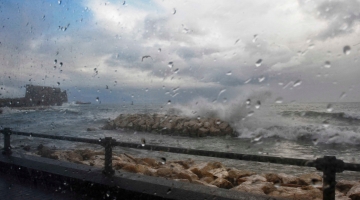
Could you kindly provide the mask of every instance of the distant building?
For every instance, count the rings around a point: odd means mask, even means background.
[[[68,101],[67,95],[66,91],[62,91],[58,88],[42,86],[26,85],[26,90],[25,97],[21,98],[14,98],[0,99],[0,107],[21,107],[42,106],[60,106],[64,103]]]

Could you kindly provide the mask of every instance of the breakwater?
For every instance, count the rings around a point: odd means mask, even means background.
[[[103,126],[103,129],[108,130],[114,130],[120,128],[130,129],[139,131],[154,132],[168,134],[177,134],[183,136],[197,137],[214,136],[223,136],[228,135],[235,136],[234,129],[226,122],[216,118],[191,118],[180,116],[174,115],[152,114],[121,114],[115,119],[110,121]]]

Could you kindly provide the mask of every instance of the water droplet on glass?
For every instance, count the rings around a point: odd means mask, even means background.
[[[251,104],[251,100],[249,99],[246,100],[246,105],[250,105]]]
[[[294,87],[300,86],[302,83],[302,81],[301,80],[297,80],[297,82],[296,80],[293,86]]]
[[[56,69],[56,66],[52,67],[55,69]]]
[[[98,102],[99,101],[99,97],[96,97],[96,101]]]
[[[179,71],[179,68],[177,68],[173,71],[176,75]]]
[[[57,85],[60,86],[60,82],[57,82]]]
[[[255,106],[256,109],[259,109],[261,105],[261,102],[259,101],[257,101],[257,104]]]
[[[169,68],[172,68],[173,66],[173,62],[169,62],[168,65]]]
[[[351,50],[350,46],[347,45],[343,47],[343,52],[345,55],[349,55],[351,51]]]
[[[57,59],[55,59],[54,62],[54,64],[57,64]]]
[[[330,68],[331,66],[331,65],[330,61],[325,61],[324,67],[326,68]]]
[[[256,33],[253,37],[253,38],[252,42],[256,42],[257,40],[258,35]]]
[[[58,0],[58,4],[61,5],[62,1],[60,0]]]
[[[141,140],[141,146],[145,147],[144,146],[146,145],[146,141],[143,137]]]
[[[150,90],[147,88],[144,90],[147,92]]]
[[[283,99],[281,97],[277,97],[279,98],[276,98],[275,103],[279,104],[283,103]]]
[[[243,83],[245,84],[249,83],[252,79],[251,78],[247,80]]]
[[[328,104],[326,109],[328,113],[329,112],[332,112],[333,110],[332,104]]]
[[[158,52],[161,52],[162,51],[161,48],[158,48]]]
[[[330,127],[329,126],[329,124],[328,120],[326,120],[322,122],[323,126],[326,128]]]
[[[258,78],[259,83],[263,82],[265,79],[265,78],[266,77],[262,76]]]
[[[318,143],[318,139],[316,138],[315,137],[312,141],[314,145],[317,145]]]
[[[64,63],[60,62],[60,66],[63,66],[63,64]]]
[[[249,111],[247,115],[249,117],[253,115],[254,113],[254,111]]]
[[[173,15],[177,14],[176,13],[176,9],[174,7],[173,9]]]
[[[232,75],[232,72],[230,71],[225,74],[229,76]]]
[[[256,67],[260,67],[262,63],[262,59],[258,59],[260,60],[256,61],[255,65]]]
[[[316,46],[314,44],[310,44],[308,47],[308,49],[312,49]]]
[[[170,105],[171,104],[171,100],[168,100],[167,104]]]
[[[342,98],[346,97],[346,93],[344,92],[342,92],[340,96],[340,99],[344,99]]]
[[[263,135],[261,134],[260,134],[255,137],[253,139],[254,142],[258,142],[262,139]]]

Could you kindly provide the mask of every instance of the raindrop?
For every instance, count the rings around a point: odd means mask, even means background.
[[[179,71],[179,68],[177,68],[173,71],[176,75]]]
[[[330,121],[326,120],[322,122],[323,126],[326,128],[330,127],[329,126],[329,122]]]
[[[229,76],[233,74],[231,73],[233,72],[229,71],[225,74]]]
[[[161,52],[161,48],[158,48],[158,52]]]
[[[300,86],[302,83],[302,81],[301,80],[297,80],[297,82],[296,80],[293,86],[294,87]]]
[[[172,68],[173,66],[173,62],[169,62],[168,65],[169,68]]]
[[[275,103],[279,104],[283,103],[283,99],[281,97],[277,97],[279,98],[276,98]]]
[[[96,97],[96,101],[99,102],[99,97]]]
[[[60,86],[60,82],[57,82],[57,85]]]
[[[252,42],[256,42],[257,40],[258,35],[256,33],[253,37],[253,38]]]
[[[62,1],[60,0],[58,0],[58,4],[61,5]]]
[[[54,62],[54,64],[57,64],[57,59],[55,59]]]
[[[262,134],[257,135],[255,138],[254,136],[253,142],[259,142],[262,138],[263,137]]]
[[[330,61],[325,61],[324,67],[326,68],[330,68],[331,66],[331,65]]]
[[[326,109],[328,113],[329,112],[332,112],[333,110],[332,104],[328,104]]]
[[[246,105],[250,105],[251,104],[251,100],[249,99],[246,100]]]
[[[171,192],[171,188],[169,188],[167,192],[167,194],[170,194]]]
[[[245,84],[249,83],[252,79],[251,78],[247,80],[243,83]]]
[[[54,69],[56,69],[56,66],[54,66]]]
[[[150,90],[147,88],[144,90],[147,92]]]
[[[63,66],[63,64],[64,63],[60,62],[60,66]]]
[[[344,92],[342,92],[340,96],[340,99],[344,99],[342,98],[346,97],[346,93]]]
[[[216,123],[218,126],[221,122],[220,121],[216,121]]]
[[[107,197],[110,197],[110,191],[107,191],[106,194]]]
[[[249,111],[247,115],[249,117],[253,115],[254,113],[254,111]]]
[[[122,5],[126,5],[126,1],[124,1]]]
[[[317,138],[314,138],[312,141],[314,145],[317,145],[318,143],[319,142]]]
[[[263,82],[265,79],[265,78],[266,77],[262,76],[258,78],[259,83]]]
[[[314,44],[310,44],[308,47],[308,49],[312,49],[316,46]]]
[[[257,104],[255,106],[256,109],[259,109],[261,105],[261,102],[259,101],[257,101]]]
[[[256,67],[260,67],[262,63],[262,59],[258,59],[260,60],[256,61],[255,65]]]
[[[173,9],[173,15],[177,14],[176,13],[176,9],[174,7]]]
[[[165,157],[161,157],[161,164],[165,164],[166,162],[166,158]]]
[[[144,146],[146,145],[146,141],[143,137],[141,140],[141,146],[145,147]]]
[[[350,46],[347,45],[343,47],[343,52],[345,55],[349,55],[351,51],[351,50]]]
[[[109,89],[108,85],[106,85],[106,89]]]
[[[167,104],[170,105],[171,104],[171,100],[168,100]]]

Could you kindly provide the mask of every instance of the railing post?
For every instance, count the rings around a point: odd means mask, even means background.
[[[11,155],[12,152],[11,151],[10,140],[10,136],[12,132],[10,128],[4,128],[2,132],[4,136],[4,146],[2,154],[5,155]]]
[[[102,147],[103,145],[105,148],[105,162],[104,167],[103,174],[108,175],[112,175],[116,172],[112,169],[112,143],[116,141],[117,140],[112,139],[112,137],[105,137],[105,138],[102,143]]]
[[[318,170],[323,171],[323,200],[335,200],[335,195],[336,177],[336,173],[340,173],[340,172],[344,171],[344,163],[343,161],[338,159],[337,160],[335,156],[324,156],[324,158],[320,158],[316,159],[315,163],[317,171]]]

